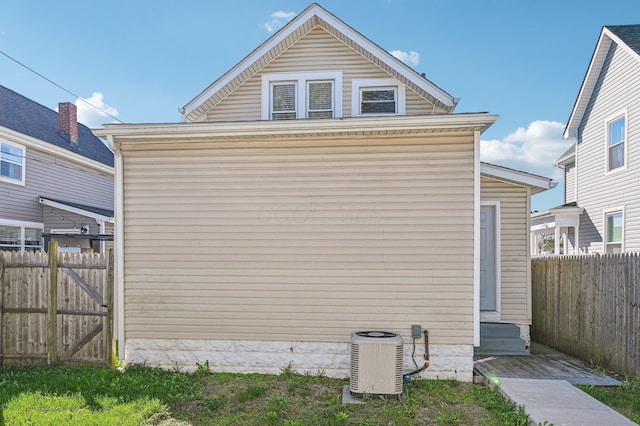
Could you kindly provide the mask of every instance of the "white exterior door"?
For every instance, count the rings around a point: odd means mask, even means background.
[[[497,293],[496,272],[496,216],[496,206],[481,206],[481,213],[480,242],[481,246],[480,253],[480,311],[497,311],[497,304],[496,297]]]

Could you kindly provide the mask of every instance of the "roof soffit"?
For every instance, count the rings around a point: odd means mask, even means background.
[[[549,189],[553,189],[557,184],[549,178],[522,171],[509,168],[488,163],[481,162],[481,175],[497,180],[514,184],[531,188],[533,195]]]
[[[483,132],[496,120],[498,116],[481,113],[467,113],[465,114],[442,114],[421,116],[368,117],[353,119],[292,120],[282,121],[254,121],[221,123],[213,122],[141,124],[108,124],[102,129],[94,130],[102,137],[111,138],[115,144],[130,143],[136,144],[153,142],[171,144],[187,142],[232,141],[247,143],[251,141],[278,140],[293,140],[307,138],[313,139],[322,138],[347,139],[351,137],[366,136],[412,135],[442,133],[449,135],[464,133]]]
[[[581,86],[580,90],[564,132],[564,139],[576,138],[578,129],[588,105],[603,67],[606,58],[613,42],[623,49],[632,57],[640,62],[640,55],[605,26],[603,28]]]
[[[296,17],[187,104],[184,108],[184,114],[190,121],[198,121],[204,114],[291,46],[314,28],[321,27],[339,40],[398,80],[405,84],[421,96],[450,112],[456,107],[457,100],[440,88],[400,61],[317,4],[314,3]]]

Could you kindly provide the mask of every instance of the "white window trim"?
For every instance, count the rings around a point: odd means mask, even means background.
[[[7,219],[0,219],[0,225],[4,226],[19,227],[21,228],[20,243],[20,251],[25,251],[25,228],[30,228],[39,229],[44,231],[44,223],[33,222],[19,221]],[[41,248],[44,249],[44,242]],[[0,250],[2,250],[2,247],[0,247]]]
[[[26,162],[27,164],[26,158],[27,154],[26,147],[23,145],[18,144],[4,140],[1,140],[0,143],[3,144],[9,145],[16,148],[21,149],[23,153],[23,159],[21,175],[21,179],[15,179],[0,175],[0,181],[23,186],[25,185],[26,173]]]
[[[334,93],[334,118],[342,118],[342,99],[343,77],[341,71],[323,71],[319,72],[276,73],[263,74],[261,82],[261,118],[264,120],[271,120],[271,92],[270,88],[272,83],[291,81],[292,82],[297,82],[297,96],[296,100],[297,118],[307,118],[307,89],[307,82],[316,80],[321,81],[333,80]]]
[[[604,123],[605,139],[605,175],[615,173],[626,170],[628,167],[628,130],[629,126],[628,117],[628,110],[625,109],[606,118]],[[609,154],[610,150],[609,139],[609,125],[613,122],[624,117],[625,122],[624,133],[624,162],[623,166],[613,169],[609,169]]]
[[[390,115],[406,115],[406,89],[404,84],[395,79],[354,79],[352,82],[352,95],[351,116],[367,116]],[[395,87],[397,90],[396,108],[397,112],[394,114],[361,114],[360,105],[360,97],[361,89],[370,89],[383,88],[385,87]]]
[[[603,210],[603,218],[602,216],[603,224],[603,254],[607,254],[608,236],[608,229],[607,216],[618,213],[622,213],[622,219],[621,242],[621,252],[624,253],[625,251],[625,225],[626,219],[625,206],[620,206]]]

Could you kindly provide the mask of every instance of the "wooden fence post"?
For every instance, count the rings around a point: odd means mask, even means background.
[[[49,242],[48,248],[48,252],[50,275],[50,280],[48,306],[47,329],[47,359],[49,364],[57,363],[58,359],[57,319],[57,299],[58,277],[58,242]]]
[[[107,308],[106,339],[107,349],[106,347],[107,364],[112,368],[116,368],[116,342],[113,338],[113,330],[114,308],[115,301],[114,298],[114,250],[110,248],[108,257],[107,293]]]

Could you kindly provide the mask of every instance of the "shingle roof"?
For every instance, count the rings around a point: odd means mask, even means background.
[[[109,166],[113,167],[114,163],[113,154],[100,139],[95,136],[89,128],[82,124],[78,123],[78,143],[72,143],[59,132],[58,113],[5,87],[0,84],[0,125],[15,131],[46,142]]]
[[[637,53],[640,54],[640,25],[621,25],[605,26],[619,38],[627,45]]]

